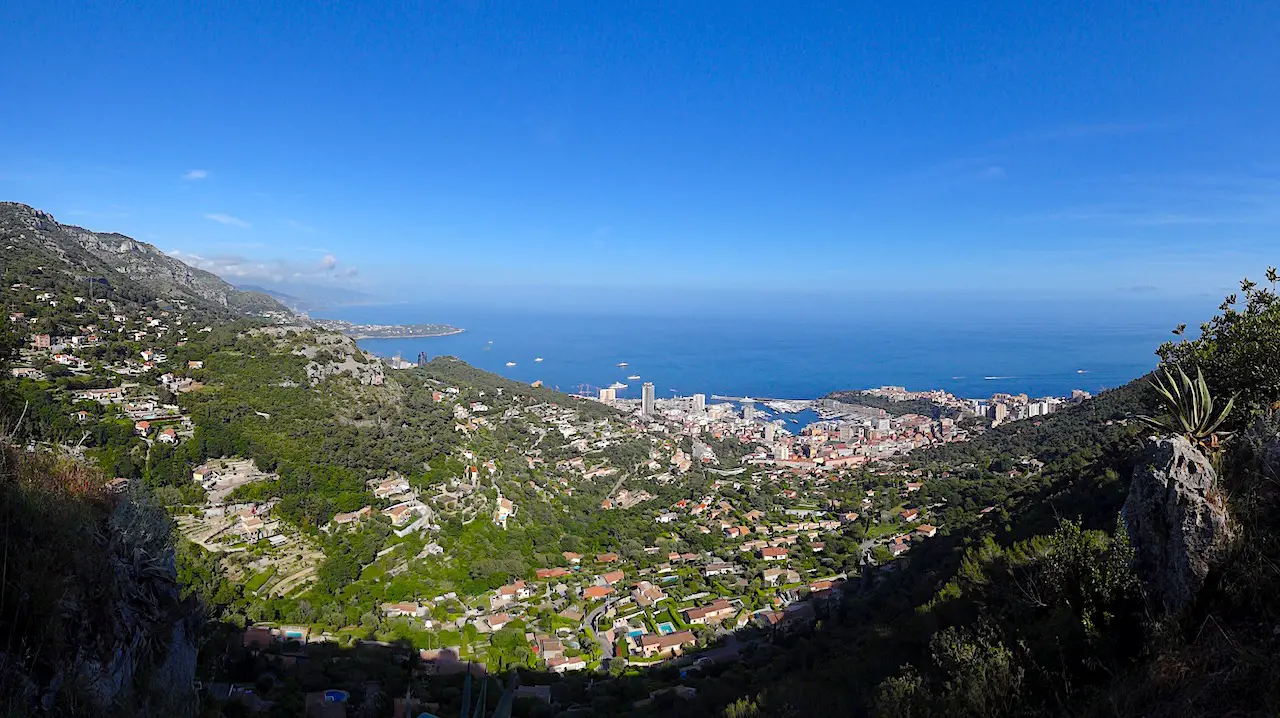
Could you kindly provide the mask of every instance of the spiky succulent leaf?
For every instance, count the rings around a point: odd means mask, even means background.
[[[1164,369],[1152,379],[1150,383],[1169,418],[1144,416],[1136,417],[1143,423],[1160,432],[1181,434],[1194,444],[1205,446],[1216,446],[1219,439],[1228,434],[1219,430],[1234,407],[1235,397],[1231,397],[1220,409],[1216,407],[1213,396],[1199,367],[1194,380],[1182,368],[1178,366],[1176,379],[1168,369]]]

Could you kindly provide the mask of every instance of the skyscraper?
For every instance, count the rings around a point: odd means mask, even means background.
[[[693,412],[696,414],[700,414],[706,411],[706,395],[701,393],[696,393],[692,395],[693,403]]]
[[[599,392],[599,399],[601,402],[611,406],[616,402],[616,390],[612,388],[602,388]]]
[[[646,416],[653,416],[655,409],[655,390],[653,382],[644,382],[642,389],[642,414]]]
[[[754,403],[750,402],[743,402],[742,407],[742,415],[743,419],[749,421],[753,419],[755,412]]]

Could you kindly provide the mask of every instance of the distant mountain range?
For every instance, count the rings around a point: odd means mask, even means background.
[[[376,296],[354,290],[338,287],[292,283],[272,286],[265,286],[258,284],[246,284],[236,285],[241,291],[261,293],[268,295],[296,312],[312,312],[337,306],[374,303],[381,301]]]
[[[87,295],[99,291],[118,299],[146,303],[158,300],[187,302],[191,305],[233,314],[253,314],[287,311],[283,304],[265,293],[238,289],[212,273],[192,267],[166,254],[154,246],[117,233],[102,233],[60,223],[50,214],[20,203],[0,201],[0,274],[7,274],[9,269],[33,270],[52,275],[49,282],[82,285]]]

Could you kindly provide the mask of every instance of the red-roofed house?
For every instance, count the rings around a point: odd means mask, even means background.
[[[569,671],[585,670],[586,664],[582,657],[569,657],[560,656],[547,659],[547,667],[552,671],[558,673],[562,673]]]
[[[366,506],[356,511],[344,513],[339,513],[334,516],[333,521],[335,524],[342,525],[357,523],[362,519],[371,516],[372,512],[371,506]]]
[[[399,603],[386,603],[381,606],[382,612],[388,617],[411,616],[420,616],[425,614],[425,608],[416,603],[403,602]]]
[[[735,608],[726,600],[722,598],[707,606],[685,609],[681,612],[686,624],[706,624],[720,621],[736,612]]]
[[[647,634],[641,637],[640,646],[644,656],[649,657],[656,655],[679,655],[683,646],[696,643],[696,638],[691,630],[683,630],[663,636],[655,634]]]

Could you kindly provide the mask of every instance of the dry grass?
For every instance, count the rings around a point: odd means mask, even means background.
[[[178,599],[173,584],[172,547],[167,516],[155,504],[109,493],[101,472],[83,463],[45,453],[29,453],[0,440],[0,647],[4,668],[0,675],[0,715],[22,715],[33,696],[52,691],[55,702],[66,709],[77,702],[68,681],[78,661],[112,658],[122,645],[140,645],[158,652],[163,646],[153,645],[147,627],[161,625]],[[59,672],[68,679],[59,690],[50,688]]]

